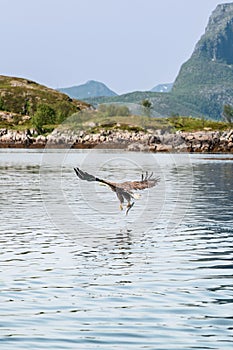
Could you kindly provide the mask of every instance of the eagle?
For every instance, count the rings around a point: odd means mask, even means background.
[[[141,190],[153,187],[160,181],[160,177],[154,177],[153,171],[151,174],[146,173],[141,175],[141,180],[137,181],[127,181],[119,183],[115,182],[111,182],[94,176],[88,173],[83,171],[77,167],[74,170],[79,179],[84,180],[91,182],[95,181],[108,186],[113,192],[115,192],[120,202],[120,210],[123,210],[123,204],[125,199],[127,201],[126,210],[126,216],[134,204],[133,199],[137,199],[141,196],[132,192],[135,190]]]

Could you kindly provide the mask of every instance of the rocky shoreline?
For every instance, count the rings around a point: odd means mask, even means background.
[[[29,130],[21,132],[7,129],[0,129],[0,148],[73,148],[77,149],[94,148],[107,148],[123,149],[131,151],[165,152],[216,153],[233,153],[233,129],[224,132],[207,130],[194,132],[185,132],[179,131],[175,133],[171,133],[163,130],[134,131],[122,130],[101,130],[97,133],[92,133],[82,130],[76,131],[62,131],[57,129],[47,136],[39,135],[33,130]]]

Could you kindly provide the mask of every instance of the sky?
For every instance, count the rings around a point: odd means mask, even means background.
[[[149,90],[161,83],[169,83],[174,81],[182,65],[191,55],[197,42],[204,33],[209,17],[218,4],[233,2],[224,0],[74,0],[0,0],[0,11],[1,15],[0,26],[1,40],[0,63],[0,74],[27,78],[53,88],[67,87],[82,84],[89,80],[96,80],[104,83],[118,94],[134,91],[142,91]]]

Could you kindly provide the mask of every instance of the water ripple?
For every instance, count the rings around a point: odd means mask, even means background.
[[[160,188],[138,203],[128,218],[115,211],[117,202],[112,199],[112,194],[98,189],[97,196],[101,196],[101,207],[94,201],[90,207],[80,195],[78,183],[73,181],[72,165],[81,162],[87,154],[73,150],[64,160],[61,184],[63,198],[76,221],[70,226],[72,230],[63,232],[44,204],[41,194],[40,176],[41,152],[20,152],[1,151],[0,173],[2,177],[0,208],[1,212],[0,243],[0,303],[0,345],[2,349],[126,349],[188,350],[193,349],[231,349],[233,344],[232,310],[233,294],[232,272],[233,268],[232,193],[233,183],[231,162],[208,160],[193,156],[191,160],[184,156],[179,163],[179,167],[171,165],[167,155],[155,155],[155,164],[159,164],[163,180]],[[54,210],[59,208],[60,198],[57,191],[48,191],[47,199]],[[48,179],[61,176],[61,168],[46,166],[46,175]],[[143,155],[142,165],[149,170],[153,167],[151,156]],[[124,158],[132,155],[114,153],[122,164]],[[77,215],[90,224],[82,229]],[[177,183],[177,172],[183,191],[182,196]],[[192,181],[186,181],[191,166]],[[98,162],[104,157],[101,152],[96,154]],[[112,154],[104,153],[105,168],[107,167],[106,158]],[[124,172],[133,171],[132,163]],[[108,198],[111,211],[106,212]],[[114,171],[114,167],[109,167],[109,172]],[[50,155],[57,156],[54,150]],[[98,227],[94,220],[99,220]]]

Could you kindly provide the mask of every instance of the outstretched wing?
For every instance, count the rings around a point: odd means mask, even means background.
[[[88,181],[98,181],[99,179],[92,175],[88,173],[83,171],[77,167],[78,168],[74,168],[74,170],[76,173],[76,174],[80,179]]]
[[[98,182],[103,183],[110,186],[111,188],[113,187],[115,188],[114,184],[113,184],[110,182],[106,181],[103,179],[98,178],[88,173],[83,171],[77,167],[75,168],[74,169],[74,170],[76,174],[81,180],[85,180],[91,182],[97,181]]]
[[[159,176],[158,178],[154,177],[152,172],[149,176],[147,171],[146,176],[142,175],[141,181],[128,181],[121,183],[116,183],[107,181],[103,179],[98,178],[76,167],[74,169],[77,175],[81,180],[85,180],[91,182],[97,181],[98,182],[103,183],[109,186],[113,191],[118,192],[124,194],[132,195],[131,191],[134,190],[142,190],[148,188],[154,187],[160,180]]]
[[[143,173],[142,176],[141,181],[129,181],[121,183],[120,186],[126,190],[128,191],[135,190],[142,190],[148,188],[155,187],[153,186],[157,185],[160,180],[160,178],[158,177],[154,177],[153,172],[149,175],[147,171],[144,177]]]

